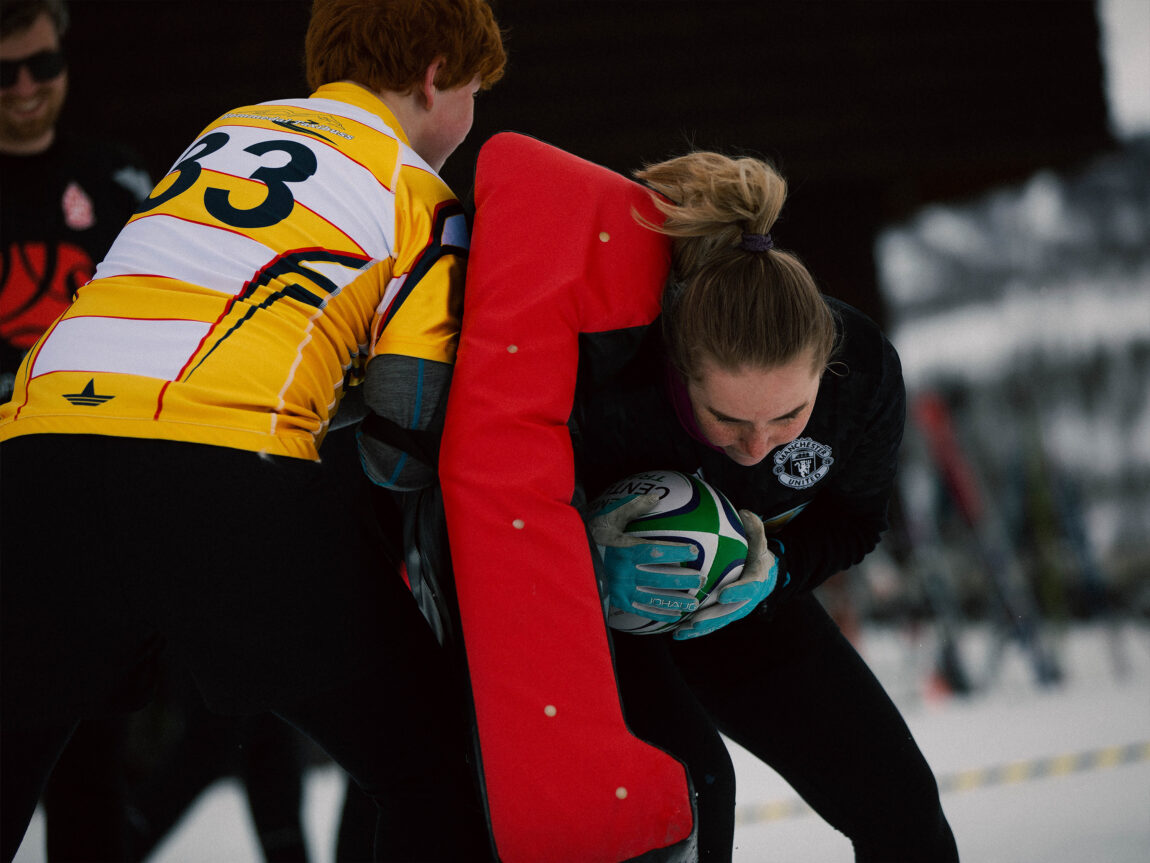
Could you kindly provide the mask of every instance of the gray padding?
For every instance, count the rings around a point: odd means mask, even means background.
[[[449,364],[397,355],[384,355],[370,360],[362,387],[366,408],[404,427],[419,430],[428,429],[439,413],[440,404],[446,397],[452,370]],[[410,491],[432,485],[436,479],[435,468],[383,441],[361,431],[358,435],[359,449],[364,470],[375,484],[399,491]]]

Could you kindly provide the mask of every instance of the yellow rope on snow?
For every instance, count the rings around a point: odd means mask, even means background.
[[[941,793],[968,791],[989,787],[1120,766],[1150,760],[1150,741],[1070,754],[1012,762],[987,768],[967,770],[945,775],[938,780]],[[759,804],[746,804],[736,808],[736,824],[740,826],[763,823],[808,814],[813,811],[798,797]]]

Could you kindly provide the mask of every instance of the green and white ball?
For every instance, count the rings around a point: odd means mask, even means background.
[[[705,572],[707,580],[699,591],[689,591],[700,601],[699,610],[715,603],[718,588],[738,579],[746,560],[747,542],[741,520],[725,495],[702,479],[676,471],[651,471],[632,475],[612,486],[596,501],[595,509],[625,497],[657,492],[662,498],[651,512],[629,523],[625,529],[627,533],[655,541],[691,544],[695,549],[695,559],[678,565]],[[691,615],[685,613],[676,621],[654,621],[626,610],[608,607],[607,625],[617,630],[638,634],[651,634],[672,631]]]

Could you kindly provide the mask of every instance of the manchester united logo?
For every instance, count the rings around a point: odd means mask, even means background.
[[[785,446],[775,454],[773,471],[781,484],[794,489],[806,489],[821,480],[828,472],[834,461],[831,447],[817,442],[808,437],[800,437]]]

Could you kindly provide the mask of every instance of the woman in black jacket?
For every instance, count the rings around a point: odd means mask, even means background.
[[[881,539],[903,429],[905,398],[898,355],[873,322],[851,307],[822,295],[798,258],[775,247],[770,232],[786,197],[785,181],[762,161],[697,152],[641,170],[637,177],[659,193],[655,202],[667,218],[657,229],[673,237],[672,269],[660,319],[647,328],[588,336],[596,362],[583,369],[571,423],[580,479],[589,501],[626,475],[645,470],[677,470],[698,475],[723,491],[739,509],[751,543],[741,579],[720,591],[717,604],[685,617],[672,635],[613,635],[626,718],[635,732],[686,762],[697,794],[700,860],[730,860],[734,828],[734,773],[720,731],[771,766],[827,821],[851,839],[858,861],[956,861],[956,843],[941,808],[937,784],[905,723],[883,688],[811,593],[825,579],[860,562]],[[682,588],[683,580],[645,566],[678,559],[675,547],[625,539],[621,528],[656,502],[646,495],[589,518],[612,594],[629,596],[631,611],[659,621],[678,618],[642,588]],[[697,603],[682,591],[679,606],[689,613]]]

